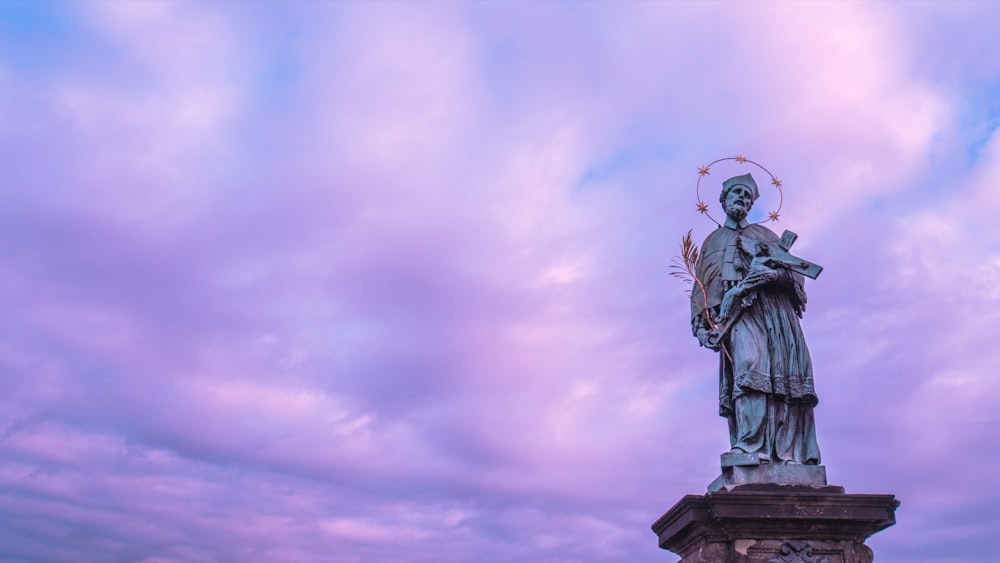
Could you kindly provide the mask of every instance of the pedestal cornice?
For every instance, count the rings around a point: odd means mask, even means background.
[[[863,544],[870,535],[895,524],[895,509],[900,505],[892,494],[850,494],[828,491],[834,487],[809,487],[774,485],[758,485],[748,489],[722,490],[701,495],[687,495],[652,525],[652,530],[657,534],[660,547],[683,556],[682,562],[765,561],[751,556],[753,551],[748,546],[759,544],[758,553],[765,548],[777,556],[783,543],[805,540],[835,556],[830,562],[840,561],[847,563],[870,561],[863,553],[871,553]]]

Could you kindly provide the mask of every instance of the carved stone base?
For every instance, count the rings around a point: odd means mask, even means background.
[[[828,485],[825,466],[819,465],[768,464],[748,465],[727,465],[723,463],[722,472],[708,487],[709,492],[721,490],[737,490],[746,485],[760,485],[765,484],[772,485],[778,483],[786,485],[807,486],[804,490],[816,492],[844,492],[843,487]]]
[[[837,487],[813,487],[758,484],[741,486],[733,490],[720,490],[702,495],[687,495],[652,525],[652,530],[657,534],[660,547],[682,556],[681,563],[871,563],[874,554],[863,542],[873,534],[896,523],[894,513],[899,504],[893,495],[871,495],[821,491]]]

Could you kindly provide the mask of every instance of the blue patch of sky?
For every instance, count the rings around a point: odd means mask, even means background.
[[[884,198],[874,198],[868,202],[868,210],[872,215],[883,216],[889,211],[889,206]]]
[[[964,138],[966,155],[970,165],[974,165],[979,158],[982,151],[1000,126],[1000,81],[995,85],[986,89],[969,98],[960,117],[960,125]]]
[[[989,98],[981,104],[977,104],[976,110],[968,117],[962,128],[965,134],[965,153],[970,165],[974,164],[979,158],[980,154],[1000,125],[1000,105],[995,98]]]
[[[669,143],[662,140],[648,139],[639,133],[631,136],[636,142],[620,146],[619,149],[603,158],[592,162],[580,177],[573,191],[574,196],[579,195],[604,180],[623,175],[631,176],[637,170],[648,170],[647,165],[655,162],[670,163],[685,152],[675,143]],[[640,189],[644,186],[645,182],[629,182],[630,186]]]
[[[84,76],[88,80],[99,80],[103,74],[121,73],[122,61],[128,59],[129,53],[113,41],[87,25],[87,20],[81,12],[84,3],[64,2],[50,2],[0,1],[0,57],[4,66],[20,80],[43,82],[66,75]],[[138,71],[141,67],[132,67],[131,71]]]
[[[65,64],[65,57],[74,51],[74,45],[84,41],[86,35],[79,25],[76,13],[76,5],[70,3],[54,2],[9,1],[0,3],[0,42],[5,62],[21,72],[43,72],[51,67]]]
[[[302,70],[302,62],[295,49],[295,40],[298,34],[296,29],[287,29],[274,41],[273,48],[268,54],[266,59],[254,80],[255,84],[254,91],[264,109],[280,112],[286,111],[295,107],[300,93],[297,88],[301,84]]]
[[[525,84],[524,68],[520,66],[526,62],[527,53],[524,45],[511,36],[504,37],[493,37],[484,51],[480,77],[485,87],[490,92],[490,98],[496,105],[491,111],[500,116],[519,109],[516,101],[522,98],[523,91],[533,86]]]
[[[961,89],[963,95],[954,108],[954,117],[958,138],[950,140],[947,135],[940,133],[933,137],[926,156],[926,167],[918,178],[913,179],[914,185],[906,186],[905,191],[909,193],[919,192],[923,197],[905,201],[895,200],[891,206],[891,212],[925,206],[930,202],[945,202],[961,196],[957,191],[967,184],[962,180],[969,172],[977,167],[985,149],[1000,129],[1000,78],[989,83],[967,84]],[[868,210],[874,214],[886,214],[886,201],[873,200],[869,204]]]
[[[578,193],[595,182],[618,175],[624,170],[630,167],[637,161],[645,157],[644,153],[648,151],[643,147],[627,147],[612,154],[601,161],[592,163],[583,174],[573,193]]]

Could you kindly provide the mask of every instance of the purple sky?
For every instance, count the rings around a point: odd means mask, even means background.
[[[159,561],[672,562],[648,527],[684,494],[703,493],[728,445],[725,422],[717,416],[716,358],[690,336],[684,284],[667,274],[684,232],[701,241],[714,226],[694,209],[698,165],[742,153],[766,166],[784,182],[785,203],[775,229],[799,232],[796,253],[823,265],[803,321],[820,395],[816,424],[829,480],[854,493],[894,493],[901,501],[897,525],[870,540],[880,563],[986,561],[1000,552],[1000,399],[1000,228],[1000,57],[995,37],[1000,5],[988,3],[531,3],[7,2],[0,8],[0,560]],[[704,180],[710,205],[724,177],[755,170],[727,162]],[[775,207],[778,193],[764,188],[758,211]]]

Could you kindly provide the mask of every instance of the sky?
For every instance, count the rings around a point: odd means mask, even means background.
[[[806,287],[810,299],[802,324],[815,366],[818,438],[829,480],[852,493],[895,494],[898,523],[868,540],[880,563],[986,561],[1000,552],[999,346],[1000,308],[1000,59],[995,42],[1000,5],[986,2],[709,2],[6,2],[0,11],[0,561],[671,562],[649,526],[685,494],[704,494],[729,446],[725,420],[717,416],[717,358],[690,335],[686,284],[668,274],[685,232],[701,241],[715,226],[696,210],[698,166],[743,154],[782,180],[780,195],[757,167],[728,160],[713,166],[700,187],[717,217],[717,190],[726,177],[751,171],[763,188],[752,219],[782,206],[773,230],[798,232],[795,253],[825,267]]]

